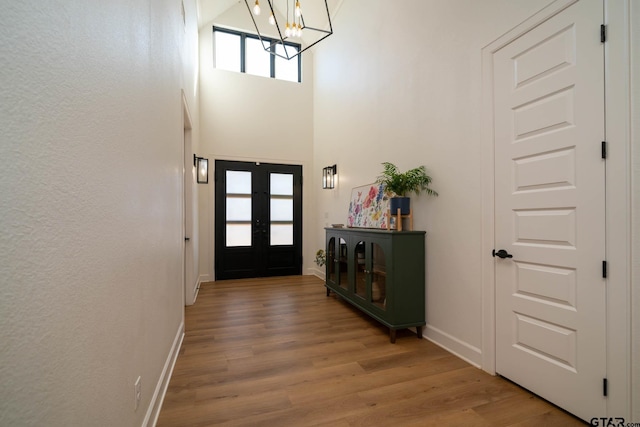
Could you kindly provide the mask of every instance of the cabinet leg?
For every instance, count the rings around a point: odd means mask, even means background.
[[[396,329],[390,328],[389,335],[390,333],[390,342],[395,344],[396,340]]]
[[[422,339],[423,338],[422,333],[422,326],[417,326],[416,329],[417,333],[417,337],[418,339]]]

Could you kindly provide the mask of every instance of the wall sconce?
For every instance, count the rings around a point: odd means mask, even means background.
[[[328,166],[323,168],[322,189],[331,189],[335,188],[335,183],[337,171],[337,165],[334,164],[333,166]]]
[[[194,153],[194,166],[196,166],[197,178],[197,184],[208,184],[208,159],[200,157],[197,157]]]

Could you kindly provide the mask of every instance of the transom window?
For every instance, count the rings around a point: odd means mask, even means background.
[[[262,37],[262,42],[257,35],[234,31],[213,26],[214,48],[214,64],[216,68],[294,82],[301,82],[301,54],[289,60],[273,54],[264,49],[275,49],[276,53],[286,56],[285,52],[292,56],[301,50],[300,44],[285,42],[284,47],[278,40]]]

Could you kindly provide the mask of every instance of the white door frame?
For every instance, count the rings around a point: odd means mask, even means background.
[[[184,305],[191,305],[195,303],[199,287],[199,283],[195,266],[197,265],[196,257],[198,253],[197,249],[198,245],[197,226],[195,222],[197,219],[197,205],[195,202],[195,192],[193,175],[194,171],[192,164],[193,152],[192,129],[192,120],[188,105],[184,91],[182,91],[183,129],[183,199],[183,236],[190,239],[187,243],[186,238],[183,244],[183,275]]]
[[[632,353],[631,330],[631,115],[630,68],[630,0],[605,0],[605,23],[608,28],[608,39],[605,51],[606,137],[609,149],[606,170],[606,197],[607,209],[606,218],[608,275],[607,286],[607,374],[609,386],[606,416],[623,417],[631,421],[631,367]],[[482,369],[495,375],[495,283],[494,260],[490,255],[495,243],[494,177],[493,54],[515,39],[578,1],[595,1],[591,0],[557,0],[552,3],[484,48],[482,54],[483,113],[482,124],[482,211],[483,215],[482,246]]]

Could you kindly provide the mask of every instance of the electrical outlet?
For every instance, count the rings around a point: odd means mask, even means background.
[[[134,410],[138,411],[137,410],[139,406],[141,399],[141,376],[138,376],[138,377],[135,382],[134,387],[134,396],[135,406]]]

